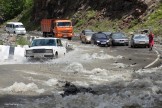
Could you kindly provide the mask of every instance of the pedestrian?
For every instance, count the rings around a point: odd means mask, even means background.
[[[112,50],[113,44],[112,40],[113,42],[111,35],[109,38],[109,45],[110,53]]]
[[[151,51],[154,45],[154,35],[151,31],[148,36],[149,38],[149,51]]]

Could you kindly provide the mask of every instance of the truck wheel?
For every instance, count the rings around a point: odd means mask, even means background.
[[[56,34],[52,33],[52,37],[55,37],[55,35]]]
[[[44,31],[43,33],[43,37],[46,37],[46,33]]]
[[[73,38],[69,37],[68,36],[68,40],[71,40]]]

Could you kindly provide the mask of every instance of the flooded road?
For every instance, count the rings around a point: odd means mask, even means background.
[[[162,76],[161,71],[160,60],[146,69],[144,68],[157,59],[157,53],[146,48],[130,48],[127,46],[116,46],[111,49],[108,47],[102,47],[94,46],[90,44],[81,44],[78,40],[67,41],[73,45],[74,49],[68,52],[64,57],[52,60],[38,61],[30,62],[25,59],[27,58],[20,58],[5,60],[6,61],[1,60],[0,71],[0,107],[5,108],[118,108],[141,107],[147,108],[152,107],[160,108],[162,100],[161,96],[162,86]],[[160,52],[160,47],[158,47]]]

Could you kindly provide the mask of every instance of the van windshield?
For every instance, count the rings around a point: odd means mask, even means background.
[[[14,25],[15,28],[24,28],[24,26],[22,25]]]

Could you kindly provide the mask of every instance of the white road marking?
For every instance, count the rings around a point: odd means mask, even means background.
[[[156,49],[154,50],[157,54],[157,58],[151,63],[144,67],[144,68],[148,68],[154,64],[160,59],[160,55],[158,51]]]

